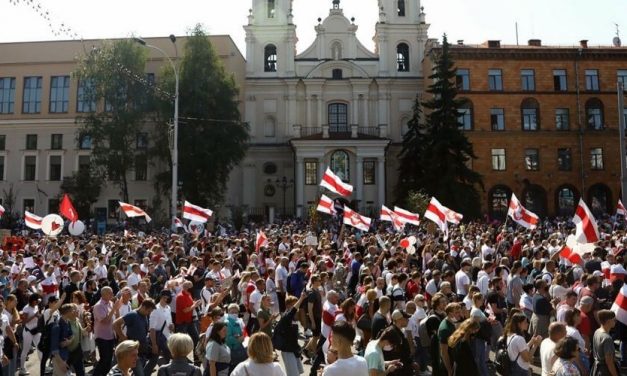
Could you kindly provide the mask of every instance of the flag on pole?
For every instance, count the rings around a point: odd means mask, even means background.
[[[351,195],[353,190],[352,185],[343,182],[342,179],[337,176],[332,172],[330,168],[328,168],[323,176],[320,186],[321,186],[333,192],[342,196],[347,197]]]
[[[151,222],[151,217],[143,210],[140,208],[136,206],[132,205],[119,201],[119,203],[120,207],[127,217],[131,218],[134,217],[144,217],[147,223]]]
[[[76,222],[79,219],[78,214],[73,205],[68,195],[64,194],[59,206],[59,213],[64,217],[72,222]]]
[[[395,206],[394,211],[395,214],[399,217],[400,221],[404,223],[408,223],[417,226],[421,225],[420,224],[420,215],[415,213],[413,213],[399,207]]]
[[[174,222],[176,228],[185,228],[185,227],[182,221],[177,217],[175,217]]]
[[[600,238],[596,220],[583,200],[581,198],[580,200],[574,216],[573,221],[576,226],[576,234],[575,232],[576,241],[581,244],[592,243],[597,242]]]
[[[29,212],[30,211],[25,211],[24,217],[25,223],[26,226],[32,229],[37,230],[41,230],[42,218]]]
[[[403,231],[406,222],[394,211],[391,210],[384,205],[382,205],[380,216],[380,221],[385,221],[392,222],[395,230],[399,232]]]
[[[507,215],[520,225],[526,228],[532,230],[536,228],[539,221],[539,217],[532,212],[524,208],[523,206],[513,193],[510,201]]]
[[[206,223],[213,213],[212,210],[200,207],[192,204],[187,201],[185,201],[183,208],[183,218],[202,223]]]
[[[344,205],[343,223],[347,225],[351,226],[365,232],[369,231],[371,222],[371,218],[366,217],[359,214],[348,207]]]
[[[463,219],[463,215],[460,213],[458,213],[449,208],[445,207],[444,208],[447,221],[454,224],[460,224],[462,219]]]
[[[320,200],[316,210],[320,212],[325,213],[331,215],[335,215],[336,211],[334,207],[334,203],[332,199],[327,196],[323,194],[322,194],[320,198]]]
[[[449,209],[445,207],[433,196],[426,210],[424,217],[434,222],[445,235],[445,238],[448,238],[448,228],[446,212]]]
[[[260,248],[264,246],[267,246],[268,242],[267,236],[265,234],[261,229],[257,233],[255,247],[255,251],[259,253]]]
[[[560,252],[560,256],[566,259],[572,263],[573,264],[578,264],[583,265],[583,260],[581,256],[575,251],[566,245],[565,244]]]
[[[392,222],[392,219],[393,211],[388,208],[384,205],[383,204],[381,209],[380,216],[380,220],[383,221]]]
[[[624,284],[621,289],[615,300],[614,304],[612,305],[611,310],[616,314],[616,319],[625,325],[627,325],[627,284]]]
[[[621,199],[619,199],[616,211],[616,215],[622,215],[623,217],[627,217],[627,210],[624,206]]]

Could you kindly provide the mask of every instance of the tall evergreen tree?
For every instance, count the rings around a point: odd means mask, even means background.
[[[399,199],[406,200],[409,191],[422,191],[437,198],[445,205],[464,214],[468,219],[480,216],[480,198],[477,188],[484,189],[481,175],[468,167],[468,162],[477,158],[472,145],[459,126],[460,109],[464,104],[464,100],[457,98],[456,75],[456,67],[450,53],[450,46],[444,34],[441,51],[434,56],[434,72],[429,78],[433,83],[427,91],[432,97],[423,103],[427,115],[423,126],[420,121],[420,109],[417,105],[409,129],[403,141],[403,149],[400,155],[401,162],[399,186],[397,190]]]

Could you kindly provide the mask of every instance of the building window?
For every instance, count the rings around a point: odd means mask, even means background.
[[[6,135],[0,135],[0,150],[2,150],[2,151],[6,149]]]
[[[33,134],[30,134],[26,135],[26,142],[25,146],[26,150],[37,150],[37,135]]]
[[[63,147],[63,135],[61,134],[52,134],[51,137],[51,147],[49,147],[53,150],[61,150]]]
[[[267,18],[274,18],[275,16],[276,9],[275,4],[275,0],[267,0]]]
[[[495,219],[504,220],[507,214],[509,205],[509,199],[511,195],[511,189],[506,186],[496,186],[490,190],[489,195],[490,215]]]
[[[275,119],[271,117],[267,117],[264,122],[264,137],[275,137],[276,133],[276,123]]]
[[[77,92],[77,112],[81,113],[94,112],[96,111],[96,101],[94,97],[94,87],[93,80],[87,79],[79,80]]]
[[[505,126],[504,109],[500,108],[493,108],[489,111],[491,111],[490,115],[491,123],[491,129],[494,131],[503,131],[505,130]]]
[[[264,52],[264,72],[277,72],[277,49],[275,45],[270,44],[265,47]]]
[[[503,91],[502,73],[501,69],[490,69],[488,72],[488,78],[489,90],[492,91]]]
[[[558,130],[569,130],[569,109],[565,108],[559,108],[555,110],[555,114],[556,128]]]
[[[603,161],[603,149],[601,148],[592,148],[590,151],[591,165],[591,169],[594,170],[603,170],[604,166]]]
[[[41,99],[42,81],[42,77],[25,77],[24,81],[23,104],[22,113],[40,113],[41,109]]]
[[[333,69],[332,72],[332,79],[335,80],[341,80],[343,77],[343,73],[342,69]]]
[[[572,216],[575,211],[576,204],[578,200],[577,194],[575,190],[569,186],[563,186],[557,189],[557,214],[561,216]]]
[[[376,177],[375,179],[376,172],[375,168],[376,162],[377,161],[370,159],[363,161],[363,184],[366,185],[372,185],[376,184]]]
[[[35,200],[33,199],[23,199],[23,210],[26,211],[33,213],[35,212]]]
[[[79,148],[82,150],[88,150],[92,148],[92,142],[91,137],[92,136],[83,134],[79,136]]]
[[[135,180],[138,181],[146,181],[147,179],[147,172],[148,166],[147,159],[146,155],[137,155],[135,158]]]
[[[59,199],[54,199],[54,198],[48,200],[48,213],[55,213],[59,211]]]
[[[138,132],[136,136],[136,149],[141,150],[146,150],[148,147],[148,134],[144,132]]]
[[[328,123],[330,132],[349,132],[350,130],[348,126],[347,111],[347,105],[343,103],[333,103],[328,106]]]
[[[524,91],[535,91],[535,75],[534,70],[526,69],[522,70],[521,71],[521,89]]]
[[[4,181],[5,179],[4,175],[5,167],[5,158],[4,156],[0,156],[0,181]]]
[[[409,51],[409,46],[405,43],[401,43],[397,45],[397,70],[400,72],[407,72],[410,70]]]
[[[78,167],[79,171],[84,172],[88,172],[90,168],[90,156],[88,155],[80,155],[78,158]]]
[[[570,148],[558,148],[557,162],[559,171],[571,171],[572,169],[572,153]]]
[[[11,77],[0,77],[0,114],[11,114],[14,112],[15,92],[16,82],[15,78]]]
[[[611,206],[613,203],[611,190],[605,184],[599,183],[601,184],[596,184],[590,187],[588,191],[588,202],[590,202],[590,210],[592,211],[593,215],[598,217],[601,216],[609,211]]]
[[[458,109],[458,119],[459,129],[465,131],[470,131],[473,129],[472,108],[472,104],[469,100],[465,100],[467,101]]]
[[[567,71],[562,69],[558,69],[560,70],[553,70],[553,76],[554,90],[557,91],[567,91]]]
[[[525,149],[525,169],[528,171],[538,171],[539,169],[539,150],[534,148],[529,148],[531,149]]]
[[[617,73],[617,77],[618,81],[622,82],[623,86],[623,90],[627,90],[627,70],[618,70]]]
[[[604,127],[603,104],[598,98],[592,98],[587,101],[585,106],[586,110],[586,116],[589,130],[602,130]]]
[[[317,185],[318,183],[318,161],[316,160],[306,160],[304,161],[305,167],[305,184],[308,185]]]
[[[538,121],[539,117],[538,115],[539,109],[539,104],[536,100],[532,98],[528,98],[523,101],[521,106],[522,122],[522,129],[525,131],[536,131],[539,129],[539,125]]]
[[[49,157],[49,180],[52,181],[60,181],[62,176],[62,157],[58,155],[53,155]]]
[[[456,77],[456,81],[457,89],[460,91],[469,91],[470,89],[470,73],[469,69],[457,69]]]
[[[349,158],[348,153],[342,150],[339,150],[334,152],[331,156],[330,167],[334,174],[341,178],[343,181],[348,182],[350,179]]]
[[[594,69],[588,69],[590,70],[585,70],[586,90],[591,91],[600,91],[599,84],[598,70]]]
[[[35,156],[25,156],[24,159],[24,180],[27,181],[32,181],[36,180],[36,173],[37,157]]]
[[[67,113],[69,105],[69,98],[70,76],[52,76],[51,79],[49,109],[49,113]]]
[[[400,17],[405,17],[405,0],[398,0],[397,10],[399,18]]]
[[[506,169],[506,154],[505,149],[493,149],[491,150],[492,162],[492,169],[495,171],[505,171]]]

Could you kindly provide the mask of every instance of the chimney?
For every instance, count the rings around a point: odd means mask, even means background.
[[[500,40],[488,40],[488,47],[491,48],[499,48],[501,47]]]
[[[542,43],[540,39],[532,39],[528,40],[528,46],[537,47],[541,47],[542,45]]]
[[[463,46],[464,44],[464,40],[457,40],[457,45],[459,46]]]
[[[580,40],[580,47],[582,48],[586,48],[587,50],[588,46],[588,40]]]

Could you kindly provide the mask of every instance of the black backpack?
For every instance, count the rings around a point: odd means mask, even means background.
[[[497,373],[503,376],[507,376],[511,374],[512,368],[513,363],[517,361],[520,353],[517,355],[515,360],[513,361],[509,358],[508,349],[509,345],[513,341],[514,337],[508,342],[505,336],[498,338],[497,345],[497,350],[495,358],[495,364]]]
[[[41,335],[39,343],[37,347],[39,351],[45,354],[50,353],[51,345],[51,333],[53,325],[57,323],[58,317],[51,316],[46,323],[46,321],[44,321],[43,314],[38,318],[37,329]]]

